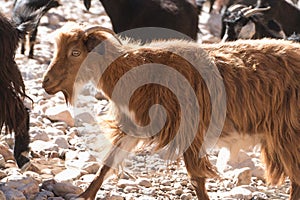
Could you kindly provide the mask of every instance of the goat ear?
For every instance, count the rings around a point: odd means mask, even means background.
[[[95,48],[97,47],[97,53],[101,54],[102,56],[105,52],[105,47],[104,42],[101,42],[105,39],[100,37],[95,34],[91,34],[87,36],[85,40],[85,44],[88,51],[89,52],[90,52]]]

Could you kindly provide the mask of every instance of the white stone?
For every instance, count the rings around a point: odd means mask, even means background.
[[[118,187],[123,188],[127,187],[128,186],[137,186],[137,184],[133,181],[124,179],[120,179],[117,184]]]
[[[41,140],[37,140],[30,143],[31,150],[35,152],[48,151],[58,151],[58,145],[56,144],[50,143],[52,142],[46,142]]]
[[[232,189],[232,190],[223,194],[224,195],[223,198],[227,198],[242,199],[248,199],[250,200],[252,197],[252,193],[253,191],[249,190],[252,188],[248,188],[241,186],[239,186]]]
[[[77,169],[66,169],[61,172],[55,175],[55,180],[58,182],[70,182],[74,180],[75,179],[79,178],[81,175],[81,171]]]

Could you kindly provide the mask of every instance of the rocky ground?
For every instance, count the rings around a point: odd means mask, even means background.
[[[12,156],[13,139],[9,136],[2,137],[0,144],[0,199],[19,200],[28,199],[43,200],[50,199],[55,200],[70,199],[85,189],[92,180],[101,165],[101,159],[107,150],[109,143],[103,138],[102,145],[97,146],[98,154],[88,151],[85,141],[89,135],[101,133],[101,127],[97,126],[86,127],[83,123],[79,123],[75,126],[62,94],[51,96],[45,93],[41,86],[42,77],[52,57],[53,51],[53,32],[67,21],[86,22],[93,24],[100,24],[111,29],[111,24],[102,7],[98,1],[94,1],[90,13],[86,12],[81,0],[62,0],[62,6],[52,10],[42,18],[38,34],[38,39],[35,49],[35,59],[29,59],[17,51],[16,60],[22,73],[28,93],[34,102],[26,102],[32,108],[30,116],[30,134],[32,138],[31,147],[31,166],[25,171],[18,170]],[[129,157],[123,164],[123,170],[118,170],[107,179],[97,194],[98,199],[124,199],[128,200],[139,199],[147,200],[154,199],[197,199],[190,182],[182,160],[172,161],[164,161],[159,154],[150,155],[149,151],[141,150],[136,154]],[[212,200],[223,199],[287,199],[289,192],[289,181],[279,187],[273,187],[267,186],[263,177],[263,166],[259,160],[259,149],[244,151],[239,154],[238,163],[233,165],[227,164],[223,166],[224,172],[220,174],[221,179],[209,179],[206,186]],[[218,41],[217,35],[220,27],[218,15],[210,16],[204,12],[199,25],[202,31],[199,37],[199,41],[214,42]],[[76,110],[83,119],[93,120],[86,110],[87,106],[100,116],[105,109],[107,102],[97,100],[88,94],[82,93],[85,101],[80,103]],[[0,0],[2,5],[0,10],[10,17],[13,1]],[[217,162],[219,150],[209,157],[213,163]],[[227,155],[225,151],[219,155],[221,159]]]

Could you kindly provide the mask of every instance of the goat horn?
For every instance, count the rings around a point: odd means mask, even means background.
[[[248,7],[243,8],[240,10],[242,14],[243,14],[252,9],[252,6],[248,6]]]
[[[96,31],[103,31],[111,33],[109,34],[115,35],[115,33],[110,29],[100,26],[92,26],[94,27],[90,27],[84,30],[84,31],[86,34],[90,34]]]
[[[237,4],[230,6],[228,9],[229,12],[232,12],[237,10],[238,9],[244,8],[245,6],[241,4]]]
[[[256,8],[249,10],[242,14],[246,17],[249,17],[255,14],[260,12],[269,10],[271,7],[269,6],[265,8]]]
[[[100,26],[92,26],[94,27],[90,27],[84,30],[84,33],[88,35],[94,32],[98,31],[102,31],[107,32],[114,36],[120,44],[122,44],[118,37],[117,36],[115,32],[110,29]]]

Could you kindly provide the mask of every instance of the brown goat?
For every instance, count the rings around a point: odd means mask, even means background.
[[[67,28],[59,33],[57,40],[56,53],[44,77],[43,87],[50,95],[62,91],[68,101],[73,102],[73,88],[75,81],[84,82],[92,80],[103,92],[116,108],[114,113],[115,121],[110,123],[114,138],[113,147],[104,162],[96,177],[85,192],[80,195],[78,199],[94,199],[108,171],[121,162],[128,153],[141,141],[147,144],[155,144],[157,150],[165,148],[171,156],[177,152],[182,153],[186,167],[199,200],[209,199],[205,187],[205,178],[216,176],[216,171],[208,159],[205,143],[209,127],[212,122],[215,132],[220,128],[221,134],[217,144],[230,146],[230,138],[248,136],[261,143],[261,153],[266,165],[266,176],[269,183],[274,184],[279,184],[288,176],[291,181],[290,199],[296,200],[300,199],[300,124],[299,117],[300,98],[299,94],[300,86],[300,44],[282,40],[268,39],[248,41],[244,40],[219,44],[209,44],[203,45],[192,42],[176,40],[153,42],[142,46],[121,40],[114,35],[111,31],[100,27],[88,29],[79,26],[72,29]],[[139,73],[129,75],[128,82],[123,83],[122,79],[127,73],[140,68],[158,70],[157,76],[166,81],[160,84],[143,84],[134,91],[127,104],[123,97],[131,86],[140,80],[147,79],[148,73]],[[147,126],[152,120],[164,121],[163,128],[159,130],[157,134],[142,138],[136,135],[141,130],[138,126]],[[190,94],[187,90],[179,81],[178,72],[187,80],[197,98],[196,103],[191,101]],[[200,119],[188,119],[181,131],[181,120],[185,119],[184,110],[194,108]],[[165,117],[162,113],[156,114],[154,119],[148,116],[154,104],[162,105],[165,110]],[[160,71],[154,64],[167,66],[177,72],[171,75],[169,71]],[[123,94],[115,98],[114,90],[118,85],[120,81]],[[87,76],[75,78],[81,69],[81,65],[86,67]],[[222,121],[222,107],[226,107],[225,121]],[[223,92],[220,81],[225,85],[226,99]],[[85,60],[89,56],[97,59],[90,62]],[[186,106],[181,110],[180,98]],[[177,89],[181,94],[174,94],[172,88]],[[170,88],[161,86],[171,82]],[[200,66],[192,66],[193,62]],[[134,126],[128,118],[132,118]],[[91,50],[99,44],[96,49]],[[197,71],[199,67],[201,72]]]

